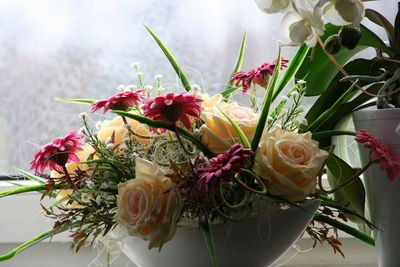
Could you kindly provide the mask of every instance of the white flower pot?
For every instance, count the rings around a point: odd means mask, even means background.
[[[320,200],[311,200],[301,205],[307,210],[292,207],[283,211],[271,211],[262,216],[245,220],[238,222],[230,222],[225,224],[213,225],[212,230],[216,249],[218,266],[221,267],[266,267],[270,265],[280,257],[299,237],[303,232],[313,217],[320,204]],[[123,251],[134,263],[140,267],[203,267],[212,266],[208,250],[202,232],[196,227],[183,227],[178,229],[175,236],[163,246],[160,253],[158,249],[147,249],[148,242],[134,237],[126,237],[123,241],[124,244]]]
[[[396,267],[400,266],[400,256],[398,243],[400,239],[400,229],[399,225],[400,217],[400,180],[390,183],[385,172],[379,169],[379,163],[371,166],[364,175],[367,199],[368,200],[371,217],[372,222],[376,225],[378,229],[374,231],[378,253],[379,267]],[[398,155],[400,155],[400,137],[399,132],[400,128],[400,109],[387,109],[383,110],[371,109],[357,111],[353,114],[353,118],[356,130],[364,129],[369,131],[377,138],[381,140],[386,144]],[[369,160],[369,151],[359,145],[361,162],[364,166]]]

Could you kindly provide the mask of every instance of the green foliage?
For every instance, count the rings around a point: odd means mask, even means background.
[[[219,266],[217,264],[215,247],[212,234],[211,228],[209,223],[208,218],[204,217],[200,217],[199,220],[199,226],[204,236],[209,252],[213,267],[214,266],[215,267]]]
[[[260,114],[259,121],[256,127],[254,134],[254,136],[251,143],[251,147],[254,152],[257,149],[264,129],[268,118],[269,110],[273,100],[272,99],[274,91],[274,89],[278,79],[280,71],[282,59],[281,52],[281,48],[279,48],[278,57],[278,58],[275,69],[274,68],[274,73],[270,82],[268,85],[267,92],[264,99],[263,104],[263,106]]]
[[[29,192],[40,192],[47,189],[46,186],[47,185],[35,185],[31,186],[25,186],[11,189],[1,192],[0,193],[0,198],[12,195]]]
[[[236,122],[231,119],[228,115],[221,110],[220,111],[227,119],[233,127],[236,132],[238,135],[240,140],[243,145],[243,146],[250,147],[250,143],[246,136],[242,130],[237,124]]]
[[[282,91],[292,79],[298,71],[302,65],[310,49],[309,47],[303,44],[297,50],[293,57],[290,61],[288,67],[285,71],[276,88],[272,97],[272,101],[274,101],[279,95]]]
[[[36,237],[12,250],[6,254],[2,255],[0,255],[0,262],[3,261],[7,260],[12,258],[17,254],[40,242],[57,234],[63,232],[62,230],[54,231],[56,230],[50,230],[48,231],[43,233],[37,236]]]
[[[339,71],[338,69],[331,61],[320,46],[316,46],[313,57],[312,58],[308,57],[303,63],[295,76],[297,79],[301,79],[307,81],[307,91],[306,95],[311,96],[320,95],[328,88],[334,78],[338,75]],[[345,65],[349,60],[360,52],[369,47],[373,47],[381,50],[389,54],[393,53],[383,42],[383,41],[367,28],[361,25],[361,30],[362,36],[357,47],[351,50],[347,49],[343,49],[338,53],[334,57],[341,66]],[[330,25],[326,25],[326,29],[325,33],[322,37],[322,42],[330,36],[339,32],[340,28],[339,26]]]
[[[60,102],[72,103],[89,104],[90,104],[94,102],[96,102],[96,100],[88,99],[66,99],[56,98],[54,99]]]
[[[191,91],[191,87],[184,73],[180,67],[177,61],[173,55],[169,50],[163,43],[159,38],[148,26],[144,25],[144,26],[149,32],[157,43],[171,64],[182,83],[183,86],[186,91]]]
[[[349,209],[362,216],[364,216],[365,202],[365,192],[363,184],[359,177],[350,184],[335,192],[334,195],[335,200],[341,205]],[[344,161],[340,158],[334,155],[327,160],[328,176],[328,180],[332,188],[342,184],[353,177],[356,173],[356,171]],[[358,222],[364,223],[362,222],[364,221],[355,219]]]
[[[338,221],[327,216],[321,215],[322,214],[317,214],[314,216],[314,220],[321,222],[326,223],[337,228],[338,229],[343,231],[355,237],[369,245],[374,246],[375,246],[375,242],[373,238],[372,237],[361,232],[352,227]]]
[[[230,76],[226,87],[224,92],[221,93],[224,98],[224,99],[228,99],[238,88],[234,86],[232,82],[230,82],[230,80],[234,75],[236,72],[240,71],[243,61],[245,51],[246,47],[246,31],[243,36],[243,37],[240,48],[235,65],[233,70]]]

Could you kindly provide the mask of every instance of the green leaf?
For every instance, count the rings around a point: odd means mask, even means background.
[[[392,46],[394,44],[394,40],[395,36],[394,29],[393,25],[381,14],[378,12],[372,9],[366,9],[365,11],[365,15],[369,20],[378,25],[384,28],[387,34],[389,40]]]
[[[337,130],[326,130],[328,131],[324,131],[314,132],[312,134],[312,139],[317,141],[320,139],[328,137],[343,135],[348,135],[355,136],[356,134],[356,133],[351,131]]]
[[[23,193],[36,191],[39,192],[45,190],[47,190],[46,189],[45,185],[36,185],[32,186],[27,186],[10,189],[2,192],[0,192],[0,198],[12,195]]]
[[[123,111],[114,110],[113,113],[131,118],[147,125],[153,128],[161,128],[166,129],[171,131],[175,131],[175,127],[171,124],[156,120],[153,120],[149,118]],[[189,140],[199,148],[208,157],[213,157],[214,155],[200,140],[188,132],[183,129],[178,127],[177,129],[180,134],[184,137]]]
[[[214,246],[213,238],[211,230],[208,219],[205,217],[200,217],[199,220],[199,226],[203,233],[209,252],[213,267],[214,266],[215,267],[219,266],[217,264],[216,257],[215,244]]]
[[[305,132],[309,131],[313,132],[319,128],[332,117],[332,116],[340,107],[340,105],[347,101],[351,96],[352,95],[358,91],[353,90],[357,82],[356,80],[343,94],[343,95],[338,98],[332,106],[327,109],[314,121],[303,131]]]
[[[351,82],[339,82],[343,77],[342,73],[338,73],[330,82],[328,86],[324,91],[321,96],[317,99],[308,112],[305,117],[310,122],[312,122],[318,118],[322,112],[326,111],[326,108],[332,106],[337,99],[347,90],[349,85],[351,85]],[[374,59],[369,60],[363,59],[357,59],[347,63],[344,67],[345,71],[349,73],[349,75],[360,75],[377,76],[381,74],[380,68],[384,66]],[[368,101],[371,97],[365,94],[362,94],[363,101]],[[359,81],[358,84],[362,87],[370,83],[365,81]]]
[[[287,69],[286,69],[275,90],[272,98],[272,102],[278,97],[281,92],[287,85],[295,75],[304,61],[307,55],[310,48],[304,44],[299,47],[294,55],[290,61],[290,62]]]
[[[317,214],[314,216],[314,220],[321,222],[326,223],[337,228],[338,229],[343,231],[348,234],[353,236],[369,245],[374,246],[375,246],[375,241],[371,236],[367,235],[360,231],[346,224],[340,222],[327,216],[325,216],[321,214]]]
[[[73,103],[90,104],[97,101],[98,100],[86,99],[67,99],[55,98],[56,101],[62,102]]]
[[[280,71],[282,59],[281,54],[281,47],[279,47],[278,58],[271,81],[268,85],[267,92],[264,99],[263,106],[261,111],[259,120],[255,130],[254,136],[252,140],[251,147],[254,152],[258,147],[259,142],[261,138],[263,131],[267,121],[270,107],[272,103],[272,99],[274,91],[274,89],[278,79]]]
[[[0,261],[4,261],[12,258],[17,254],[40,242],[57,234],[63,232],[63,230],[57,230],[59,231],[54,230],[50,230],[39,235],[27,242],[23,244],[12,250],[6,254],[2,255],[0,255]]]
[[[96,160],[82,161],[76,163],[79,164],[99,164],[104,163],[108,164],[109,162],[109,161],[102,159],[94,159]]]
[[[306,80],[307,84],[307,96],[313,96],[322,94],[328,87],[331,83],[332,79],[339,73],[339,70],[331,61],[320,46],[315,46],[315,53],[312,59],[309,58],[305,59],[295,76],[298,79]],[[341,66],[345,65],[350,59],[369,47],[377,48],[384,51],[390,55],[394,53],[383,43],[381,39],[368,29],[361,24],[361,30],[362,36],[357,47],[351,50],[345,48],[335,55],[333,56]],[[328,24],[324,35],[321,39],[324,41],[328,37],[339,32],[340,28],[341,27]]]
[[[250,143],[246,136],[242,130],[237,124],[236,122],[231,119],[228,115],[221,110],[220,111],[227,119],[233,127],[238,135],[240,140],[243,145],[243,146],[250,147]]]
[[[44,185],[42,184],[46,184],[46,181],[42,178],[25,171],[17,168],[15,168],[16,171],[25,177],[33,181],[38,182],[38,183]]]
[[[365,201],[365,192],[363,184],[359,176],[356,180],[339,190],[334,193],[334,197],[335,201],[358,214],[364,217]],[[356,175],[356,171],[344,161],[340,158],[333,154],[328,160],[327,163],[328,172],[327,174],[329,183],[331,186],[333,188],[344,183],[355,175]],[[349,218],[357,222],[362,222],[362,220],[358,220],[355,218]]]
[[[373,223],[368,220],[363,216],[341,205],[340,205],[330,198],[325,196],[320,195],[319,198],[321,198],[321,206],[334,208],[346,214],[346,215],[349,214],[354,217],[356,217],[366,223],[371,229],[376,227]]]
[[[394,53],[393,53],[392,49],[385,45],[385,43],[373,32],[363,25],[361,23],[360,27],[361,33],[362,35],[360,40],[358,46],[375,48],[384,52],[388,54],[389,56],[393,56]]]
[[[149,32],[155,40],[169,61],[170,62],[181,81],[183,86],[186,91],[191,91],[191,87],[184,73],[180,67],[177,61],[170,51],[169,50],[158,37],[147,25],[143,25]]]
[[[224,92],[221,93],[224,98],[225,99],[229,98],[231,95],[233,93],[239,88],[234,86],[233,87],[233,83],[229,81],[234,75],[236,72],[240,71],[243,61],[246,45],[246,31],[243,36],[243,37],[240,48],[235,65],[233,70],[230,76],[226,87]]]

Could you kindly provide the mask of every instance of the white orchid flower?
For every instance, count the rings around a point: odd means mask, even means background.
[[[324,24],[322,20],[322,12],[320,8],[316,7],[316,1],[308,0],[297,0],[291,2],[295,11],[288,12],[284,17],[281,25],[283,34],[287,36],[292,42],[292,44],[300,44],[304,43],[310,47],[314,47],[317,42],[317,37],[323,34],[324,30]]]
[[[290,4],[290,0],[255,0],[259,8],[265,12],[270,14],[272,13],[283,12],[287,10],[289,8]]]
[[[354,24],[359,25],[363,18],[365,14],[365,9],[363,4],[361,0],[320,0],[317,6],[319,7],[323,7],[323,14],[325,19],[330,23],[341,26],[346,25],[353,23]]]

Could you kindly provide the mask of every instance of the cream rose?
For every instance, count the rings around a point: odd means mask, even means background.
[[[67,171],[71,177],[75,177],[77,170],[86,171],[90,176],[91,172],[87,164],[83,164],[79,163],[80,162],[87,161],[89,157],[95,153],[95,150],[90,145],[86,144],[81,147],[84,150],[76,152],[76,154],[79,159],[79,162],[72,162],[66,164]],[[64,198],[72,194],[74,190],[70,189],[61,189],[57,191],[56,200],[59,201]],[[76,201],[71,202],[73,203],[68,204],[69,200],[64,200],[63,202],[67,207],[76,208],[84,208]],[[53,170],[50,174],[52,178],[60,178],[63,174]],[[82,199],[83,202],[88,201],[87,199]]]
[[[160,247],[172,238],[176,230],[176,226],[172,220],[178,202],[178,198],[174,192],[165,193],[172,185],[171,181],[165,175],[165,171],[151,162],[137,157],[136,162],[136,178],[118,185],[118,196],[117,201],[118,213],[115,220],[126,227],[130,235],[137,236],[149,241],[149,248],[156,247]]]
[[[97,133],[97,138],[98,136],[99,141],[104,142],[109,138],[111,138],[114,134],[114,138],[113,142],[115,146],[119,146],[123,143],[123,139],[128,137],[128,129],[124,125],[123,119],[119,116],[112,119],[114,120],[104,122],[104,123],[100,129]],[[131,129],[136,133],[143,136],[146,136],[150,134],[150,132],[147,126],[138,122],[138,121],[128,118],[127,117],[127,122],[131,125]],[[135,136],[133,137],[139,144],[148,145],[153,141],[150,139],[146,139]]]
[[[301,199],[314,192],[316,187],[316,180],[318,173],[321,169],[328,155],[326,151],[319,149],[318,142],[312,140],[310,132],[302,134],[291,132],[284,132],[280,127],[276,126],[270,132],[266,132],[262,138],[258,149],[256,153],[254,171],[260,176],[265,179],[270,186],[270,191],[272,194],[283,195],[293,199]]]
[[[259,116],[252,109],[241,106],[236,102],[226,103],[222,101],[222,96],[218,94],[211,98],[202,96],[204,101],[202,105],[204,109],[200,115],[205,123],[200,129],[201,140],[211,151],[218,154],[226,151],[234,144],[240,142],[239,136],[231,124],[221,112],[221,111],[228,115],[231,119],[237,123],[249,140],[253,139],[254,132],[259,119]]]

